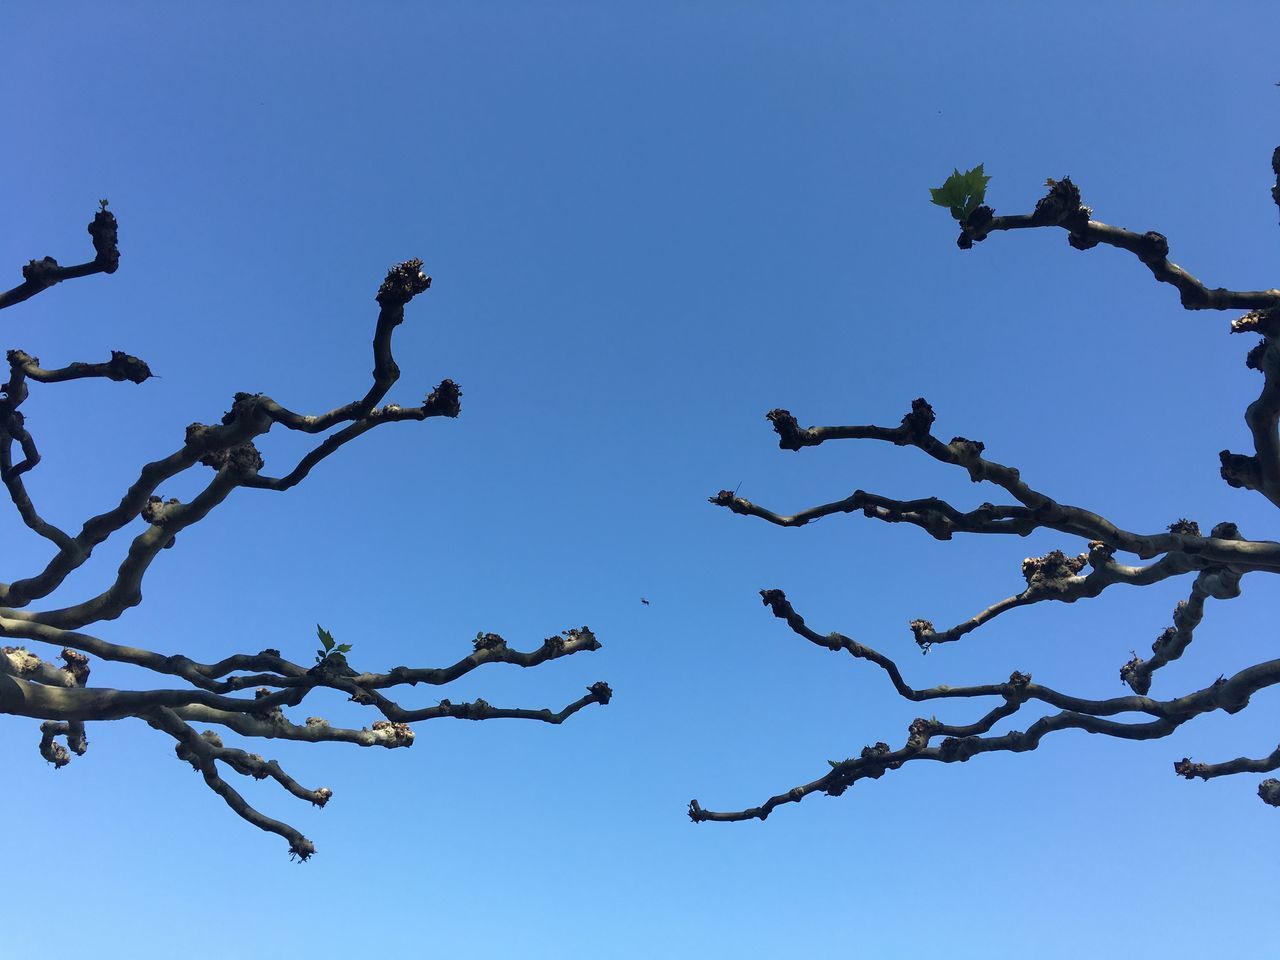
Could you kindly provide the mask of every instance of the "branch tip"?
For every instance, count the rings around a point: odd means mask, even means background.
[[[414,258],[391,267],[377,293],[376,300],[384,309],[402,307],[420,293],[428,289],[431,284],[431,278],[420,271],[424,262],[420,259]]]

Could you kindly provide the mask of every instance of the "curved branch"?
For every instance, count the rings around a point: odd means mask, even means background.
[[[25,378],[42,383],[55,383],[88,378],[103,378],[118,382],[126,381],[140,384],[154,376],[145,362],[136,357],[121,351],[112,350],[110,361],[95,363],[73,362],[65,367],[49,370],[39,366],[40,360],[21,350],[8,350],[7,358],[13,373],[20,372]]]
[[[412,746],[415,738],[413,730],[407,725],[384,720],[374,722],[371,727],[358,730],[332,726],[321,717],[307,717],[305,725],[294,724],[286,720],[281,713],[273,713],[263,716],[226,711],[200,705],[171,708],[175,715],[188,722],[221,725],[243,736],[270,739],[280,739],[304,742],[342,742],[364,747],[378,746],[392,748]]]
[[[400,372],[392,354],[391,343],[393,330],[404,320],[404,308],[416,295],[430,288],[431,278],[420,272],[424,261],[415,258],[391,267],[376,296],[380,307],[373,343],[374,362],[373,383],[365,397],[316,416],[300,415],[268,399],[262,408],[271,419],[291,429],[311,433],[321,432],[340,422],[366,418],[399,378]]]
[[[1152,645],[1153,655],[1150,660],[1144,660],[1135,654],[1120,670],[1120,679],[1136,693],[1144,695],[1149,691],[1155,671],[1181,657],[1192,640],[1195,629],[1203,618],[1205,600],[1210,597],[1217,599],[1231,599],[1240,594],[1239,576],[1229,572],[1210,570],[1199,574],[1193,583],[1188,600],[1179,602],[1173,612],[1173,624],[1164,630]]]
[[[170,711],[158,709],[144,717],[151,726],[168,734],[178,740],[177,753],[179,758],[185,760],[201,773],[207,785],[226,802],[229,807],[246,821],[262,830],[280,835],[289,842],[291,856],[305,862],[315,851],[314,844],[290,825],[263,815],[249,804],[243,797],[221,778],[216,769],[217,749],[214,744],[206,740]],[[321,806],[328,800],[329,790],[322,788],[312,801]]]
[[[451,380],[446,379],[427,397],[422,406],[413,408],[403,408],[395,404],[372,410],[362,418],[331,435],[305,455],[289,474],[278,479],[254,474],[243,482],[246,487],[284,491],[295,485],[307,476],[313,467],[346,443],[383,423],[424,420],[433,417],[455,417],[459,416],[461,389]]]
[[[54,591],[68,574],[86,561],[96,546],[148,508],[160,483],[199,463],[221,471],[202,496],[186,507],[164,508],[171,535],[156,546],[151,530],[135,539],[117,580],[105,593],[87,602],[43,615],[44,622],[63,627],[79,626],[97,619],[110,619],[138,601],[140,579],[156,550],[170,544],[174,532],[198,520],[236,485],[286,489],[299,481],[319,461],[351,439],[381,423],[458,414],[460,391],[452,381],[444,381],[419,408],[373,408],[400,376],[391,351],[391,334],[404,319],[404,306],[431,283],[420,271],[421,261],[411,260],[392,268],[378,293],[380,308],[374,340],[374,383],[366,397],[317,418],[302,418],[285,410],[269,397],[259,394],[238,393],[221,426],[190,425],[182,448],[167,458],[148,464],[117,507],[86,522],[79,536],[63,539],[59,552],[39,575],[0,587],[0,606],[21,607]],[[251,442],[278,422],[313,433],[343,419],[356,419],[355,424],[319,445],[288,477],[278,480],[257,475],[263,461]],[[35,361],[24,354],[11,363],[15,378],[26,373]],[[131,368],[123,360],[119,369]]]
[[[337,680],[330,684],[336,688],[348,692],[352,701],[373,706],[389,720],[399,723],[409,723],[447,717],[477,721],[495,719],[516,719],[533,720],[557,725],[590,704],[608,705],[613,693],[607,683],[600,681],[589,686],[587,694],[558,711],[553,711],[548,708],[536,709],[494,707],[483,699],[467,702],[454,703],[447,699],[441,700],[437,706],[417,709],[406,709],[375,691],[365,689],[352,681]]]
[[[836,439],[866,439],[919,448],[935,460],[963,468],[973,482],[991,481],[1012,496],[1019,506],[984,505],[966,513],[935,497],[900,502],[858,490],[848,498],[783,516],[723,490],[710,502],[782,526],[800,526],[826,515],[858,511],[885,522],[910,522],[943,541],[957,532],[1023,535],[1044,528],[1088,539],[1089,551],[1071,558],[1059,550],[1023,561],[1026,590],[993,604],[965,622],[940,633],[925,619],[910,625],[921,647],[956,639],[1009,610],[1044,600],[1077,601],[1119,583],[1142,586],[1187,573],[1195,573],[1189,599],[1177,605],[1172,624],[1156,641],[1150,661],[1135,655],[1120,671],[1134,695],[1100,700],[1073,697],[1031,682],[1030,676],[1015,671],[1006,683],[953,688],[943,685],[917,691],[906,683],[892,659],[837,632],[823,636],[810,629],[779,590],[762,591],[763,602],[795,632],[816,645],[873,662],[887,674],[898,694],[912,701],[992,696],[1004,701],[972,723],[959,725],[918,718],[909,726],[907,742],[897,750],[882,742],[864,748],[858,757],[830,762],[831,773],[770,798],[760,806],[729,812],[706,811],[695,799],[688,807],[693,821],[763,819],[775,808],[817,792],[838,796],[859,779],[875,779],[914,760],[961,761],[985,752],[1034,750],[1048,733],[1069,729],[1133,740],[1161,738],[1201,713],[1243,711],[1255,691],[1280,683],[1280,659],[1260,663],[1175,700],[1156,700],[1147,696],[1154,672],[1182,656],[1201,620],[1206,598],[1229,599],[1239,595],[1241,575],[1251,571],[1280,572],[1280,544],[1243,539],[1233,523],[1219,523],[1206,538],[1193,521],[1179,520],[1161,534],[1143,535],[1124,530],[1094,512],[1059,503],[1025,483],[1017,470],[983,457],[983,443],[958,437],[945,444],[933,435],[934,411],[919,398],[898,426],[829,426],[801,428],[793,414],[780,408],[768,413],[782,448],[795,451]],[[1280,290],[1246,291],[1211,289],[1168,258],[1168,241],[1158,233],[1139,234],[1094,220],[1071,180],[1048,181],[1049,192],[1028,216],[998,217],[985,205],[964,216],[971,199],[951,210],[962,219],[959,245],[966,249],[995,231],[1042,227],[1062,227],[1072,246],[1084,250],[1102,243],[1133,253],[1158,281],[1175,285],[1187,309],[1243,309],[1251,312],[1233,322],[1231,331],[1261,334],[1245,363],[1264,374],[1263,389],[1244,415],[1256,451],[1251,455],[1221,452],[1221,474],[1230,486],[1256,490],[1280,507]],[[1175,771],[1188,778],[1280,769],[1279,749],[1260,761],[1242,758],[1215,765],[1178,761]],[[1026,730],[993,734],[994,725],[1034,699],[1060,711],[1034,720]],[[980,166],[959,178],[968,198],[976,198],[987,180]],[[1267,803],[1280,807],[1280,778],[1261,782],[1258,795]],[[1273,200],[1280,208],[1280,150],[1272,156]],[[1113,557],[1121,550],[1155,562],[1142,567],[1118,564]],[[1148,715],[1143,722],[1109,719],[1129,712]],[[942,204],[953,184],[951,180],[933,195]]]
[[[950,532],[1001,533],[1021,534],[1039,529],[1054,529],[1149,559],[1170,553],[1182,553],[1203,563],[1223,566],[1241,573],[1252,570],[1280,572],[1280,543],[1211,535],[1206,537],[1174,523],[1166,533],[1144,535],[1121,529],[1101,515],[1080,507],[1062,504],[1023,482],[1019,470],[982,457],[985,444],[959,436],[944,444],[929,432],[936,415],[926,400],[917,398],[899,427],[855,426],[800,427],[791,412],[777,408],[767,415],[779,437],[779,448],[796,451],[834,439],[875,439],[918,448],[937,461],[963,468],[973,482],[991,481],[1016,498],[1023,508],[985,504],[967,514],[936,498],[900,502],[859,491],[850,498],[787,517],[773,513],[723,490],[709,501],[743,514],[758,516],[784,526],[801,526],[817,516],[862,509],[865,515],[888,522],[908,522],[922,527],[939,539],[949,539]]]
[[[1280,507],[1280,345],[1276,342],[1280,331],[1280,310],[1255,310],[1232,322],[1231,333],[1259,333],[1264,338],[1249,351],[1245,365],[1263,373],[1264,383],[1260,396],[1246,409],[1245,420],[1254,442],[1255,454],[1251,456],[1240,455],[1224,449],[1220,454],[1221,476],[1230,486],[1258,491],[1274,504]]]
[[[1280,683],[1280,659],[1263,662],[1174,700],[1161,701],[1135,696],[1096,701],[1066,696],[1030,682],[1029,676],[1015,672],[1007,683],[965,688],[939,687],[918,691],[905,685],[895,664],[881,654],[837,633],[822,637],[808,628],[780,591],[762,591],[764,601],[799,634],[830,650],[844,649],[856,657],[873,661],[888,673],[899,693],[912,700],[1000,695],[1007,701],[973,724],[958,727],[920,718],[911,723],[905,745],[895,751],[883,742],[863,749],[859,757],[830,762],[830,773],[772,797],[759,806],[733,811],[710,811],[694,800],[687,811],[693,822],[763,820],[778,806],[800,800],[817,791],[836,797],[861,779],[876,779],[912,760],[962,762],[982,752],[1024,752],[1036,749],[1045,735],[1070,728],[1123,739],[1142,740],[1164,737],[1195,716],[1219,710],[1233,714],[1245,708],[1254,692]],[[1014,730],[1002,735],[984,736],[998,720],[1014,715],[1026,701],[1035,699],[1061,707],[1061,712],[1035,720],[1025,731]],[[1134,723],[1109,720],[1104,717],[1127,712],[1145,712],[1156,719]],[[947,737],[937,747],[929,745],[932,737]]]
[[[212,481],[188,505],[172,500],[162,504],[155,496],[143,512],[143,518],[153,525],[134,538],[112,584],[98,595],[71,606],[29,614],[11,613],[16,617],[29,617],[36,622],[65,629],[73,629],[98,621],[114,619],[142,601],[141,584],[147,569],[161,550],[172,545],[177,533],[201,520],[227,497],[240,483],[241,477],[233,467],[220,469]]]
[[[378,406],[401,375],[391,350],[392,331],[404,320],[404,307],[431,284],[417,259],[394,266],[377,292],[379,311],[373,341],[373,383],[363,397],[318,416],[302,416],[262,394],[239,393],[219,424],[191,424],[178,451],[146,465],[115,507],[86,521],[75,537],[43,521],[33,506],[20,478],[38,464],[41,456],[18,408],[29,396],[29,382],[54,383],[89,377],[143,382],[152,375],[145,362],[116,350],[106,363],[73,363],[62,368],[44,369],[37,358],[17,349],[9,352],[10,375],[0,394],[0,475],[27,526],[56,545],[57,553],[36,576],[0,584],[0,636],[62,645],[66,668],[59,669],[16,645],[0,650],[0,713],[42,719],[40,752],[57,767],[85,749],[84,722],[138,717],[176,739],[178,756],[200,771],[207,785],[247,822],[288,839],[292,854],[306,860],[315,850],[311,842],[290,826],[262,815],[222,778],[218,763],[252,779],[270,779],[295,796],[323,806],[332,791],[302,787],[274,761],[224,743],[216,732],[196,733],[190,722],[213,724],[247,737],[399,748],[415,742],[409,721],[449,717],[472,720],[523,719],[559,724],[590,704],[608,704],[613,692],[603,681],[591,685],[586,694],[559,710],[495,707],[482,700],[408,710],[377,691],[401,685],[444,684],[488,662],[528,667],[601,646],[587,627],[563,632],[529,652],[511,650],[497,634],[477,634],[472,654],[445,668],[397,667],[386,673],[355,673],[341,652],[332,652],[309,668],[285,659],[277,649],[229,656],[213,664],[105,641],[76,628],[116,617],[141,600],[141,583],[151,562],[186,528],[201,521],[238,486],[285,490],[300,482],[320,461],[380,424],[459,415],[461,391],[453,380],[444,380],[418,407]],[[30,612],[21,608],[52,593],[104,541],[140,516],[148,528],[133,538],[112,582],[97,596],[57,609]],[[360,730],[337,727],[314,715],[300,725],[286,718],[284,708],[296,706],[316,689],[340,690],[357,703],[374,706],[385,717]],[[261,475],[263,461],[253,441],[276,425],[315,434],[345,421],[345,426],[320,441],[289,473],[279,478]],[[88,654],[186,680],[193,689],[86,689]],[[159,497],[159,485],[198,465],[213,469],[213,477],[190,503]],[[72,273],[54,275],[46,264],[40,282],[54,282]],[[255,687],[253,698],[228,695]],[[22,451],[22,462],[13,462],[15,442]]]
[[[934,644],[954,641],[1009,610],[1048,600],[1069,603],[1096,597],[1109,587],[1118,584],[1146,586],[1202,568],[1203,562],[1183,554],[1170,554],[1145,567],[1115,563],[1113,550],[1100,542],[1092,541],[1088,552],[1071,558],[1059,550],[1023,560],[1022,571],[1028,585],[1021,593],[1001,600],[969,619],[947,630],[938,632],[928,620],[912,620],[911,627],[917,643],[926,651]],[[1079,571],[1087,564],[1093,568],[1087,575],[1080,576]],[[1238,585],[1239,575],[1214,573],[1214,577],[1231,576]]]
[[[489,633],[479,634],[473,642],[474,652],[451,666],[444,668],[419,668],[397,667],[386,673],[375,674],[365,673],[354,675],[350,681],[363,690],[381,689],[404,684],[415,685],[419,683],[434,685],[447,684],[485,663],[505,663],[527,668],[582,651],[596,651],[602,646],[589,628],[584,626],[547,638],[537,650],[526,652],[511,649],[500,635]]]
[[[1031,228],[1056,227],[1067,230],[1070,246],[1082,250],[1103,244],[1130,252],[1148,268],[1156,280],[1177,287],[1183,307],[1190,310],[1263,309],[1280,307],[1280,290],[1235,291],[1224,288],[1209,288],[1190,273],[1168,259],[1169,241],[1161,234],[1151,231],[1141,234],[1091,219],[1092,210],[1082,204],[1079,188],[1068,178],[1048,181],[1049,191],[1036,205],[1035,212],[1029,215],[995,216],[990,207],[980,206],[962,226],[958,244],[964,250],[983,240],[992,232]]]
[[[114,273],[118,266],[120,255],[117,243],[118,224],[113,214],[107,210],[107,200],[102,200],[98,211],[88,226],[95,251],[95,259],[78,265],[63,267],[50,257],[30,261],[22,270],[23,283],[0,294],[0,310],[24,301],[56,284],[65,280],[101,273]]]

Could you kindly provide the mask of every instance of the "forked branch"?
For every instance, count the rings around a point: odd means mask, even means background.
[[[413,722],[444,718],[474,720],[519,719],[558,724],[591,704],[607,704],[613,692],[601,681],[561,709],[499,707],[481,699],[405,707],[383,692],[400,686],[444,685],[487,663],[532,667],[601,646],[587,627],[564,631],[529,651],[513,650],[496,633],[477,633],[471,653],[447,667],[399,667],[383,673],[356,671],[330,640],[310,666],[288,658],[276,649],[234,654],[206,664],[179,653],[113,643],[84,631],[87,625],[116,618],[141,601],[144,576],[163,550],[174,546],[182,532],[204,519],[239,488],[286,491],[354,439],[386,424],[459,416],[461,389],[451,380],[442,380],[419,405],[407,407],[383,402],[401,374],[392,349],[392,333],[404,321],[406,304],[431,285],[418,259],[393,266],[378,291],[371,386],[362,397],[316,415],[298,414],[263,394],[238,393],[220,423],[191,425],[177,450],[146,465],[114,506],[86,520],[74,535],[44,520],[32,501],[22,477],[42,463],[36,441],[26,427],[22,409],[33,384],[50,385],[87,377],[144,384],[152,375],[145,361],[116,350],[108,361],[47,368],[25,350],[8,351],[9,375],[0,398],[0,477],[26,526],[53,547],[53,556],[34,574],[0,585],[0,692],[0,713],[40,720],[39,753],[58,769],[88,748],[85,724],[135,717],[174,739],[176,752],[233,811],[254,826],[286,838],[292,855],[305,861],[315,846],[295,828],[260,812],[223,778],[227,770],[254,780],[269,780],[293,796],[323,807],[333,792],[300,785],[275,761],[224,742],[223,735],[399,748],[414,743]],[[60,608],[35,610],[30,605],[50,595],[104,543],[140,517],[147,526],[128,543],[114,578],[97,592]],[[116,269],[115,220],[104,206],[90,229],[99,255],[93,263],[65,269],[48,260],[32,264],[25,284],[0,298],[0,307],[22,301],[62,279]],[[255,440],[277,425],[308,434],[328,434],[281,476],[267,476]],[[318,691],[373,709],[380,718],[360,730],[335,725],[316,715],[299,722],[286,715]],[[126,690],[87,686],[90,656],[170,679],[169,686]],[[212,470],[201,491],[187,503],[161,496],[161,486],[190,469]],[[55,666],[23,644],[58,646],[65,666]],[[217,728],[197,732],[193,723]]]
[[[688,813],[695,822],[764,819],[778,806],[799,801],[816,792],[838,797],[859,780],[876,779],[913,761],[962,762],[982,753],[1036,750],[1044,736],[1071,728],[1121,739],[1141,740],[1163,738],[1196,716],[1217,711],[1233,714],[1246,708],[1253,693],[1280,683],[1280,659],[1264,662],[1174,699],[1161,701],[1139,694],[1100,700],[1072,696],[1032,682],[1030,675],[1014,671],[1008,681],[965,687],[938,686],[917,690],[906,683],[897,664],[880,652],[838,633],[820,634],[810,629],[780,590],[761,591],[764,604],[798,634],[815,645],[874,663],[888,676],[898,694],[913,702],[1000,697],[1004,701],[968,724],[948,724],[934,717],[913,719],[902,747],[894,748],[883,741],[863,748],[858,756],[829,762],[829,773],[774,796],[757,806],[730,812],[704,809],[697,800],[691,801]],[[1026,729],[990,734],[997,723],[1018,713],[1025,704],[1036,700],[1060,711],[1035,719]],[[1235,761],[1236,767],[1208,768],[1197,764],[1190,775],[1185,758],[1175,770],[1183,776],[1203,776],[1202,769],[1214,769],[1213,775],[1276,768],[1251,766],[1252,761]],[[1153,718],[1145,722],[1113,721],[1107,717],[1136,712]],[[935,747],[933,739],[943,738]]]
[[[1171,624],[1158,635],[1148,659],[1134,653],[1119,674],[1133,695],[1103,700],[1074,697],[1031,682],[1030,676],[1015,671],[1007,682],[960,688],[942,686],[919,690],[906,684],[897,665],[883,654],[837,633],[819,635],[807,627],[780,590],[762,591],[765,605],[811,643],[875,663],[886,673],[898,694],[911,701],[991,697],[1003,700],[972,723],[956,725],[920,717],[911,724],[905,744],[895,749],[883,742],[864,748],[858,757],[830,762],[831,772],[749,809],[727,812],[708,811],[693,800],[688,811],[695,821],[763,819],[776,807],[816,792],[838,795],[860,779],[875,779],[914,760],[963,761],[979,753],[1035,750],[1046,735],[1069,728],[1125,739],[1160,739],[1204,712],[1244,710],[1252,693],[1280,682],[1280,659],[1263,662],[1174,699],[1158,700],[1148,697],[1156,672],[1182,657],[1203,618],[1207,599],[1228,600],[1238,596],[1245,573],[1280,573],[1280,543],[1246,539],[1232,522],[1220,522],[1205,537],[1196,522],[1182,518],[1162,532],[1140,533],[1123,528],[1096,511],[1061,502],[1024,480],[1017,469],[986,457],[984,443],[958,436],[946,443],[933,434],[934,410],[919,398],[897,426],[802,426],[788,410],[776,409],[767,414],[783,449],[795,451],[834,440],[870,440],[917,448],[936,461],[965,470],[971,481],[991,483],[1012,501],[963,509],[937,498],[901,500],[863,491],[789,514],[779,513],[723,489],[710,499],[713,504],[781,526],[798,527],[834,514],[857,513],[878,521],[914,525],[943,542],[958,534],[1024,535],[1047,530],[1082,541],[1078,554],[1057,550],[1021,561],[1025,588],[944,631],[925,618],[909,622],[920,649],[960,639],[999,616],[1049,599],[1069,603],[1097,596],[1114,585],[1146,586],[1181,576],[1191,580],[1187,599],[1176,606]],[[1094,220],[1071,179],[1048,180],[1049,191],[1030,215],[998,216],[980,201],[988,178],[981,165],[962,175],[958,171],[933,196],[962,222],[959,246],[966,249],[997,231],[1052,227],[1064,229],[1073,248],[1109,245],[1136,255],[1158,281],[1175,285],[1186,309],[1243,309],[1250,312],[1232,322],[1230,332],[1260,335],[1245,364],[1263,375],[1263,389],[1244,415],[1255,449],[1250,454],[1220,453],[1220,473],[1230,486],[1257,492],[1280,507],[1280,290],[1240,291],[1209,287],[1168,258],[1169,244],[1158,232],[1136,233]],[[1179,761],[1175,772],[1190,779],[1280,769],[1280,750],[1265,759],[1208,764]],[[1060,711],[1034,720],[1025,729],[996,733],[994,727],[1034,700]],[[1268,779],[1258,789],[1267,804],[1280,806],[1280,780]],[[1280,208],[1280,151],[1271,160],[1277,180],[1271,195]],[[1148,714],[1150,721],[1128,723],[1107,718],[1123,713]],[[1123,552],[1149,563],[1129,564],[1116,559]]]

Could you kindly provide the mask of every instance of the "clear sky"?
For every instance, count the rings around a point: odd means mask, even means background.
[[[1260,385],[1223,313],[1188,313],[1126,253],[1071,250],[1058,230],[999,235],[967,253],[926,191],[954,168],[984,162],[997,212],[1029,212],[1049,176],[1075,178],[1100,220],[1169,235],[1173,258],[1213,286],[1275,287],[1279,235],[1268,160],[1280,137],[1276,15],[1270,4],[926,4],[566,3],[10,4],[0,14],[5,147],[0,156],[0,270],[7,288],[30,257],[86,258],[85,224],[102,196],[120,218],[121,270],[66,284],[2,315],[3,341],[57,365],[127,349],[162,376],[141,386],[85,381],[35,390],[24,410],[46,457],[29,484],[52,518],[70,524],[113,503],[140,463],[175,449],[187,423],[217,421],[235,391],[263,391],[295,409],[325,410],[365,391],[377,287],[389,264],[418,255],[435,281],[396,336],[402,379],[389,398],[409,405],[446,376],[463,385],[462,417],[385,428],[344,449],[288,495],[242,490],[152,566],[142,605],[96,631],[105,638],[203,658],[273,646],[306,661],[320,620],[366,669],[453,663],[482,629],[527,649],[567,626],[590,624],[604,648],[530,670],[490,666],[448,690],[410,690],[406,705],[481,696],[497,704],[558,708],[605,678],[617,696],[557,727],[511,721],[422,723],[411,751],[260,743],[302,782],[335,790],[322,812],[267,784],[237,783],[251,800],[316,840],[313,861],[291,864],[283,841],[245,825],[140,721],[92,726],[90,752],[56,773],[38,756],[35,721],[0,721],[6,851],[0,877],[4,957],[455,956],[482,958],[862,956],[871,958],[1267,955],[1265,917],[1274,916],[1280,813],[1257,800],[1257,775],[1189,783],[1173,776],[1172,761],[1266,755],[1280,730],[1276,695],[1144,745],[1062,733],[1032,753],[908,767],[833,799],[817,795],[760,823],[691,825],[687,801],[727,810],[756,804],[878,740],[899,743],[918,707],[900,701],[874,667],[806,645],[759,604],[758,589],[781,586],[816,630],[840,630],[897,657],[914,685],[1001,681],[1015,668],[1081,696],[1119,696],[1118,666],[1160,634],[1186,582],[1018,611],[922,659],[905,624],[916,616],[951,625],[1019,588],[1022,557],[1082,545],[1064,536],[936,542],[918,530],[845,516],[787,531],[706,504],[722,486],[787,513],[864,488],[906,498],[937,493],[971,506],[994,496],[913,450],[852,443],[780,452],[763,414],[785,405],[804,423],[895,423],[920,394],[937,408],[939,434],[973,436],[1048,492],[1146,532],[1185,516],[1275,538],[1275,512],[1218,479],[1217,450],[1248,444],[1241,413]],[[1277,588],[1252,577],[1238,601],[1212,604],[1193,648],[1156,683],[1169,696],[1274,655]],[[0,521],[6,581],[47,556],[8,510]],[[121,557],[111,543],[54,600],[98,591]],[[261,444],[269,468],[300,448],[274,434]],[[92,681],[131,687],[145,678],[98,664]],[[368,723],[340,701],[299,711]],[[938,716],[964,723],[982,708],[960,703]]]

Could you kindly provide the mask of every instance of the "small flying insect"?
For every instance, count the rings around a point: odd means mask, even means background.
[[[646,606],[650,605],[650,601],[646,598],[643,597],[639,599],[641,603]]]

